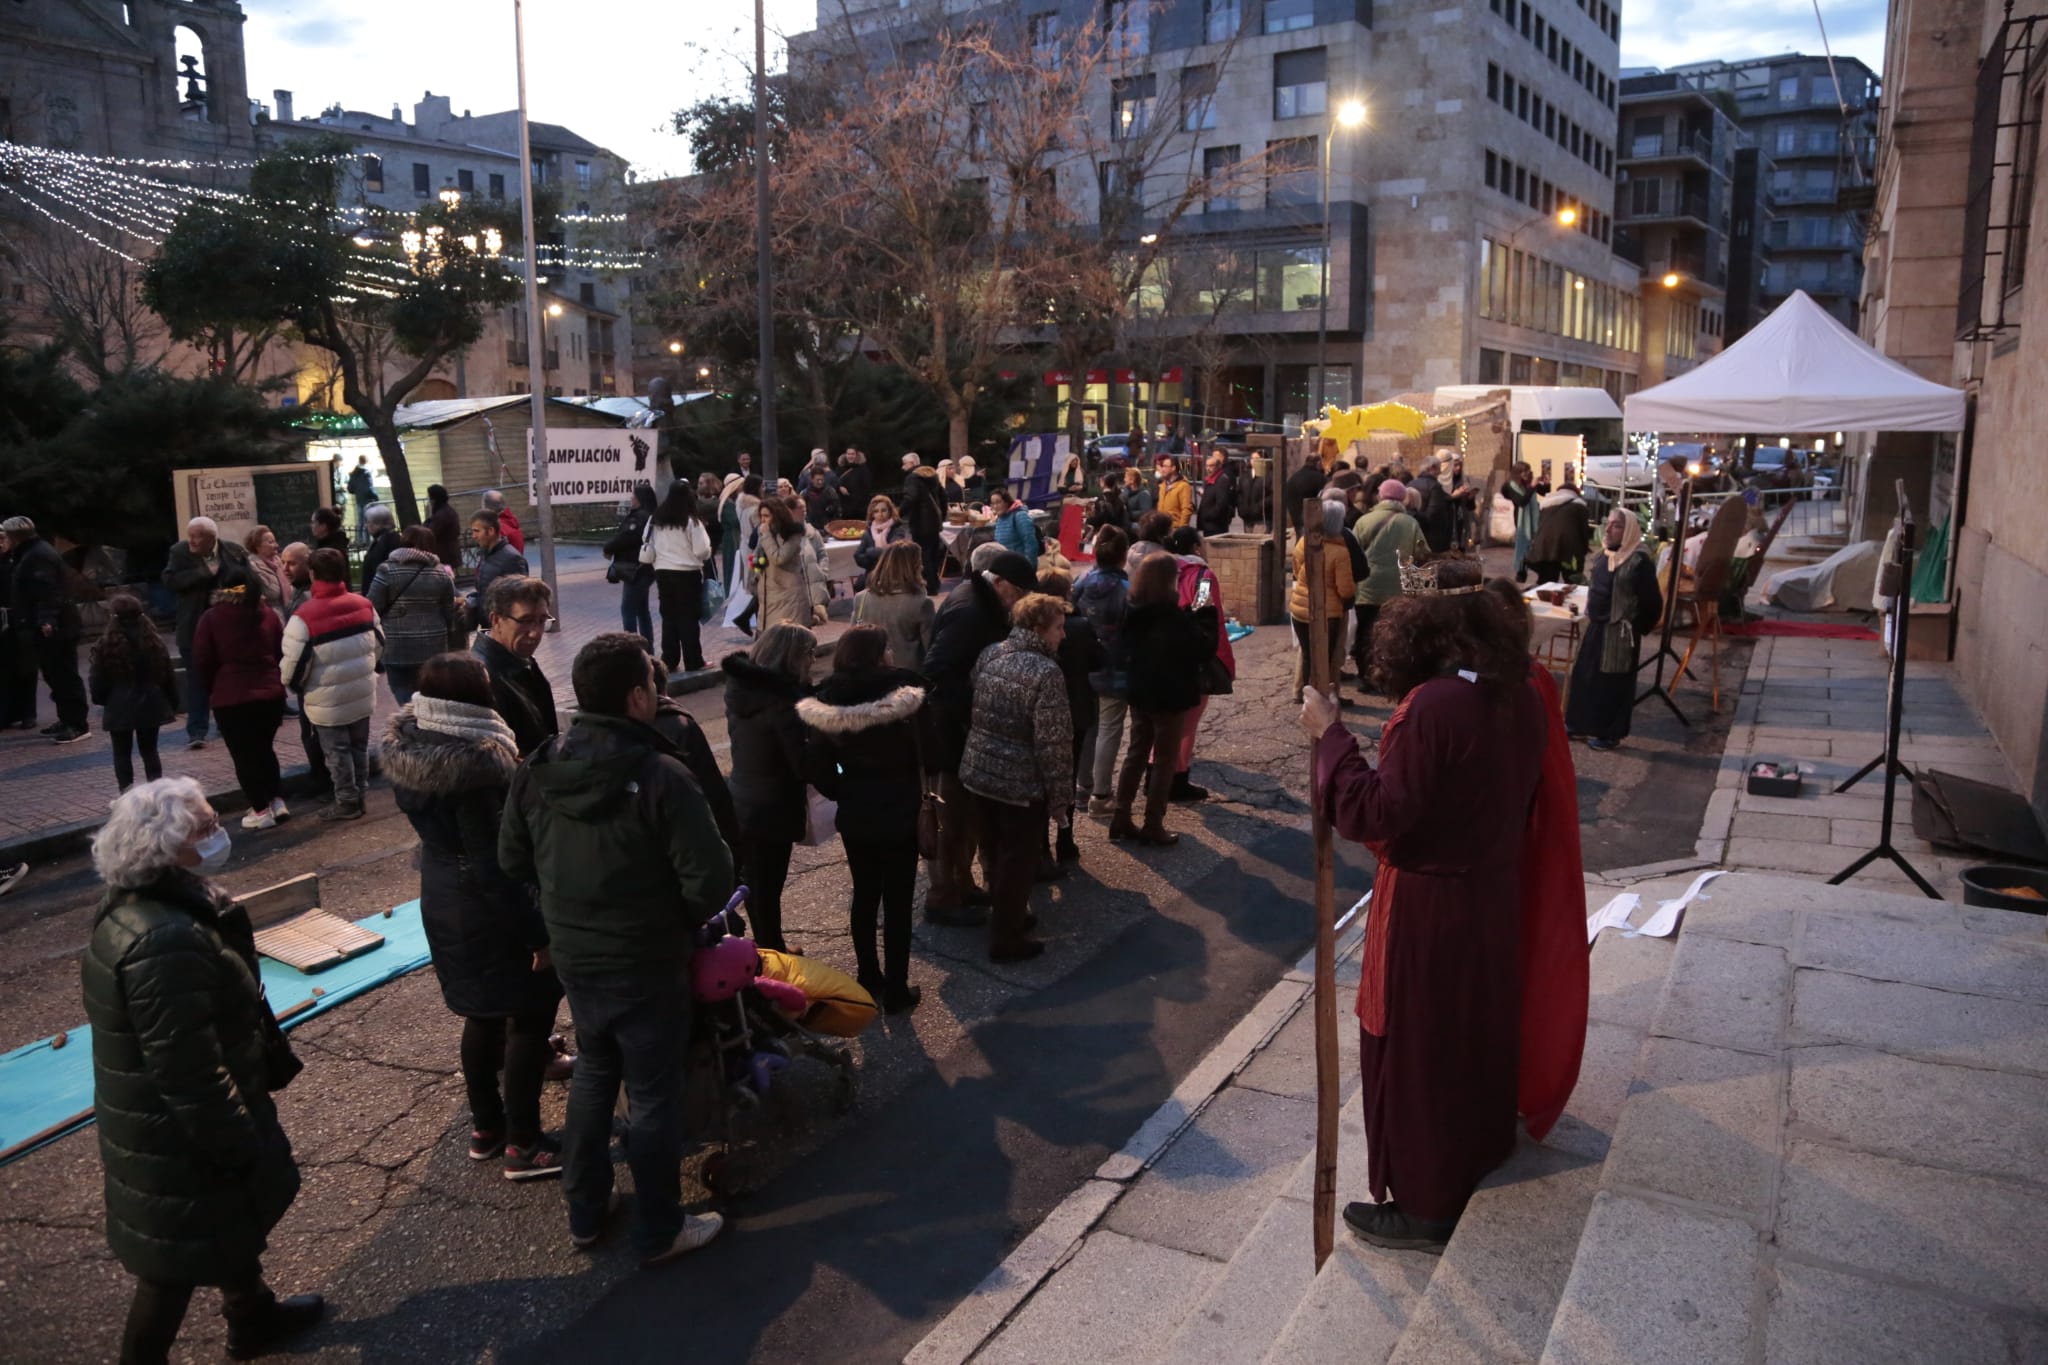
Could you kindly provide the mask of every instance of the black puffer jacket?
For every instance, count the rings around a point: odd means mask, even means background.
[[[16,626],[35,637],[45,625],[52,627],[52,639],[77,640],[80,633],[80,615],[67,582],[67,570],[60,554],[49,541],[37,535],[16,552],[12,578],[11,606]]]
[[[381,751],[397,804],[420,836],[421,915],[444,1001],[452,1012],[465,1017],[502,1017],[546,1011],[560,1001],[562,990],[553,970],[533,971],[532,955],[549,941],[538,905],[528,888],[505,876],[498,863],[497,846],[506,793],[519,759],[510,746],[492,740],[422,728],[409,706],[390,719]],[[458,707],[460,703],[436,702],[436,707]]]
[[[1132,709],[1156,713],[1174,713],[1190,709],[1201,700],[1200,678],[1208,659],[1216,653],[1219,634],[1214,606],[1189,611],[1173,604],[1153,604],[1131,607],[1118,640],[1129,682],[1128,702]]]
[[[848,841],[908,840],[915,837],[917,816],[922,798],[919,755],[937,750],[923,680],[916,674],[893,667],[830,674],[795,710],[807,729],[805,761],[807,779],[837,803],[836,829]]]
[[[173,870],[145,888],[109,891],[97,913],[81,967],[84,1006],[92,1028],[94,1098],[110,1247],[124,1268],[143,1279],[212,1286],[247,1273],[299,1189],[300,1177],[270,1092],[290,1077],[271,1074],[283,1046],[259,983],[251,926],[245,911],[193,875]]]
[[[951,590],[934,619],[932,641],[925,655],[923,672],[931,684],[931,700],[939,722],[940,749],[934,760],[942,771],[958,767],[974,708],[973,672],[985,649],[1009,637],[1009,612],[995,588],[979,575],[970,576]]]
[[[730,787],[742,838],[794,842],[804,834],[807,811],[803,758],[805,735],[795,707],[808,689],[789,675],[759,667],[743,651],[726,657],[721,666],[726,676],[725,699],[731,759]]]
[[[730,848],[738,847],[739,833],[733,798],[708,741],[698,723],[671,697],[663,695],[652,727],[675,749],[682,763],[697,784],[711,810],[721,836]]]

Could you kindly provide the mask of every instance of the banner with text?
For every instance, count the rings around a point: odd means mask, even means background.
[[[549,494],[553,505],[614,504],[630,500],[637,483],[658,484],[654,432],[620,429],[548,429],[546,435]],[[529,471],[534,468],[532,435],[529,431]],[[538,498],[537,485],[529,478],[529,497]]]

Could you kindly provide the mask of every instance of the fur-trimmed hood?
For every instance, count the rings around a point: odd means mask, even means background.
[[[382,749],[384,768],[393,785],[430,795],[450,795],[464,791],[508,785],[519,763],[516,752],[502,743],[483,738],[466,738],[423,728],[409,711],[402,711],[392,718],[385,731]]]
[[[912,720],[925,702],[925,687],[916,675],[892,668],[855,675],[833,674],[824,681],[814,695],[797,702],[797,716],[812,729],[829,736],[840,737]]]

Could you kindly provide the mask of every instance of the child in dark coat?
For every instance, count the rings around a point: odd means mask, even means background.
[[[112,754],[119,790],[126,791],[133,782],[133,749],[140,749],[146,780],[153,781],[164,776],[157,745],[159,729],[173,719],[174,676],[167,650],[138,598],[121,593],[108,600],[110,624],[89,656],[89,693],[91,701],[103,708],[103,725],[112,743]]]

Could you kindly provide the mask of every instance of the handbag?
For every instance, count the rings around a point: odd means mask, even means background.
[[[651,534],[654,527],[651,515],[644,529],[642,543],[638,553],[638,564],[643,565],[653,565],[656,561],[656,552],[651,539]]]
[[[723,613],[727,599],[727,594],[724,584],[716,576],[707,576],[703,583],[702,602],[699,614],[701,624],[709,624],[719,620]]]
[[[807,786],[805,791],[806,805],[806,828],[800,841],[804,846],[817,847],[829,843],[836,835],[836,802],[826,797],[814,786]]]
[[[919,772],[920,802],[915,824],[915,833],[918,856],[928,862],[937,860],[939,845],[939,801],[924,754],[923,716],[921,707],[919,715],[913,716],[911,722],[915,753]]]

